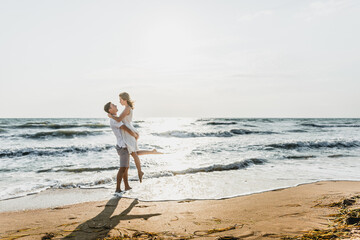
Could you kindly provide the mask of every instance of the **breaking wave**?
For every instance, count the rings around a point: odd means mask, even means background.
[[[352,128],[360,127],[360,125],[356,124],[321,124],[307,123],[303,123],[299,125],[308,127],[325,128],[330,128],[337,127],[335,128],[348,127],[354,127]]]
[[[0,158],[5,158],[3,157],[10,158],[26,156],[63,156],[67,154],[76,154],[90,152],[99,152],[114,148],[114,146],[112,145],[104,145],[106,146],[98,147],[78,147],[74,146],[68,147],[60,147],[38,148],[27,148],[12,150],[2,150],[0,153]]]
[[[264,159],[252,158],[251,159],[247,159],[242,161],[235,162],[230,164],[223,165],[221,164],[217,164],[206,167],[198,168],[192,168],[181,171],[173,171],[172,173],[175,175],[192,174],[202,172],[226,171],[233,170],[243,169],[253,165],[259,165],[263,164],[267,162],[268,161]]]
[[[287,156],[284,158],[291,159],[303,159],[316,158],[316,156],[312,155],[304,155],[302,156],[296,155],[292,156]]]
[[[299,141],[299,142],[286,143],[282,143],[272,144],[266,145],[267,149],[267,150],[271,150],[275,148],[280,149],[285,149],[289,150],[294,149],[300,149],[309,148],[313,149],[326,148],[355,148],[360,147],[360,141],[350,141],[346,142],[340,141],[332,141],[334,142],[322,141],[315,142],[307,141],[309,142],[303,141],[304,142]]]
[[[206,137],[230,137],[238,135],[259,134],[276,134],[275,132],[267,131],[256,131],[244,129],[233,129],[229,131],[208,132],[197,132],[177,131],[169,131],[161,133],[154,133],[152,134],[156,136],[169,137],[187,138]]]
[[[236,122],[215,122],[214,121],[206,123],[206,125],[233,125],[238,123]]]
[[[347,157],[351,157],[351,155],[339,154],[335,154],[327,156],[330,158],[338,158]]]
[[[244,129],[233,129],[229,131],[232,132],[230,133],[237,135],[256,134],[277,134],[276,132],[266,131],[256,131]]]
[[[29,122],[31,123],[27,123],[19,125],[11,125],[6,127],[11,128],[16,128],[25,129],[30,128],[28,129],[35,128],[40,128],[53,129],[72,128],[78,128],[82,127],[91,128],[107,128],[108,126],[109,125],[99,124],[57,124],[46,122]]]
[[[118,165],[117,167],[111,167],[103,168],[99,167],[91,168],[73,168],[55,169],[46,169],[38,170],[37,173],[50,172],[69,172],[74,173],[91,172],[97,172],[113,170],[119,169]]]
[[[164,171],[153,173],[148,173],[143,177],[148,178],[152,178],[167,177],[177,175],[181,175],[198,173],[203,172],[227,171],[232,170],[244,169],[252,165],[262,165],[268,161],[264,159],[253,158],[240,161],[229,164],[224,165],[220,164],[217,164],[206,167],[196,168],[190,168],[185,170],[179,171]],[[119,169],[118,165],[113,167],[109,167],[105,168],[100,167],[92,168],[73,168],[51,169],[46,169],[38,170],[37,173],[50,172],[69,172],[73,173],[92,172],[99,172],[104,171],[115,170]]]
[[[20,137],[34,139],[53,138],[71,138],[85,136],[95,135],[99,135],[105,133],[102,131],[72,131],[58,130],[60,131],[44,132],[40,132],[32,134],[23,134],[19,135]]]
[[[298,129],[292,129],[294,130],[289,130],[286,132],[300,133],[308,132],[306,130]]]

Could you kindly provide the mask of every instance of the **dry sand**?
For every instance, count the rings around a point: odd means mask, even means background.
[[[202,239],[216,239],[220,236],[232,236],[247,239],[276,239],[287,235],[292,236],[301,234],[306,231],[316,228],[322,229],[327,228],[332,218],[328,216],[338,211],[334,208],[319,206],[334,202],[360,194],[360,182],[348,181],[330,181],[302,185],[295,187],[244,196],[221,200],[204,200],[145,202],[124,198],[114,198],[107,201],[83,203],[54,208],[0,213],[0,233],[1,239],[16,239],[13,237],[24,236],[18,239],[41,239],[47,232],[54,235],[53,239],[61,239],[66,237],[70,239],[96,239],[111,236],[127,235],[132,236],[138,231],[153,232],[164,238],[171,238],[192,237]],[[218,229],[212,234],[211,229]],[[355,205],[360,206],[359,199]]]

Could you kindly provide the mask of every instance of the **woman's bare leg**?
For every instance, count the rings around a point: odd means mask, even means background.
[[[142,182],[142,178],[144,174],[141,169],[140,159],[139,158],[137,153],[136,152],[132,152],[131,155],[134,159],[138,172],[138,176],[141,183]]]
[[[138,156],[139,154],[139,156],[142,155],[157,154],[164,154],[160,152],[159,152],[155,149],[151,150],[140,150],[136,152]]]

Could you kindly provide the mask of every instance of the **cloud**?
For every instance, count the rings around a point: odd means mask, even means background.
[[[353,0],[326,0],[322,1],[317,1],[311,2],[307,8],[303,11],[299,13],[296,14],[295,17],[305,19],[303,20],[310,21],[319,17],[323,17],[328,16],[334,14],[339,11],[348,8],[352,7],[357,3]]]
[[[246,14],[245,14],[239,17],[238,20],[240,22],[246,22],[255,21],[253,20],[257,19],[272,15],[273,13],[273,11],[269,10],[262,10],[254,13]]]

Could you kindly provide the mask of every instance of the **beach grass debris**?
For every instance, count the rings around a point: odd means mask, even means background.
[[[33,230],[38,229],[41,227],[38,227],[34,228],[27,228],[19,229],[9,234],[9,236],[1,238],[0,239],[1,240],[12,240],[25,237],[33,235],[37,235],[35,234],[26,234],[11,236],[11,235],[23,232]]]
[[[80,223],[78,222],[74,222],[70,223],[67,223],[56,226],[59,227],[66,226],[64,227],[69,226]]]
[[[238,227],[237,223],[235,225],[223,228],[218,228],[207,230],[200,230],[196,231],[192,234],[190,234],[186,236],[180,236],[173,233],[167,232],[169,231],[163,232],[154,232],[142,231],[134,229],[129,229],[127,230],[136,231],[132,234],[120,234],[120,236],[107,237],[99,239],[97,240],[114,240],[135,239],[151,239],[155,240],[166,239],[170,239],[168,238],[179,240],[183,239],[183,240],[196,238],[197,237],[204,237],[211,234],[215,233],[228,231],[231,230],[238,228]],[[224,239],[222,240],[231,239],[240,239],[232,236],[222,236],[217,239]],[[242,224],[241,227],[243,226]]]
[[[220,224],[222,221],[223,220],[213,217],[212,220],[216,222],[218,224]]]
[[[26,228],[20,229],[13,231],[9,231],[14,233],[11,234],[22,232],[33,230],[38,229],[41,227],[37,227],[35,228]]]
[[[134,207],[138,208],[147,208],[152,206],[150,205],[138,205]]]
[[[355,208],[351,209],[347,208],[354,205],[359,196],[355,196],[355,197],[344,199],[343,200],[325,205],[321,205],[317,204],[317,206],[326,207],[338,207],[340,211],[336,214],[331,214],[327,216],[334,218],[332,227],[328,229],[315,229],[307,232],[300,236],[286,236],[281,239],[286,240],[309,240],[332,239],[342,239],[347,238],[352,236],[354,232],[360,232],[360,208]],[[359,237],[360,240],[360,234]]]
[[[354,196],[350,198],[345,198],[339,201],[328,204],[323,204],[319,203],[314,206],[315,207],[338,207],[345,208],[349,206],[352,206],[356,201],[356,199],[360,198],[360,196]]]
[[[219,240],[237,240],[242,238],[230,236],[222,236],[216,239]]]
[[[13,240],[21,238],[32,235],[30,234],[21,234],[23,235],[19,235],[7,237],[0,239],[3,240]]]
[[[235,225],[224,228],[218,228],[207,230],[198,230],[194,232],[194,235],[197,236],[204,236],[215,233],[220,232],[228,231],[231,230],[236,229],[238,225],[236,223]]]
[[[32,230],[32,228],[25,228],[23,229],[19,229],[15,231],[17,232],[21,232],[25,231]]]
[[[338,223],[345,225],[360,225],[360,208],[356,209],[342,209],[339,214],[335,215],[335,222]]]
[[[181,200],[183,201],[178,201],[178,203],[187,203],[195,201],[196,200]]]
[[[55,237],[55,234],[50,232],[51,233],[45,233],[45,235],[40,239],[43,240],[50,240]]]
[[[141,237],[152,238],[156,236],[158,236],[158,234],[154,232],[140,231],[135,232],[132,236],[132,237],[138,238]]]
[[[68,230],[64,229],[66,230],[62,230],[60,231],[67,232],[75,232],[82,231],[80,229]]]
[[[102,238],[97,240],[115,240],[132,239],[162,239],[159,235],[159,233],[143,231],[137,231],[131,235],[121,233],[120,236],[108,237]]]

